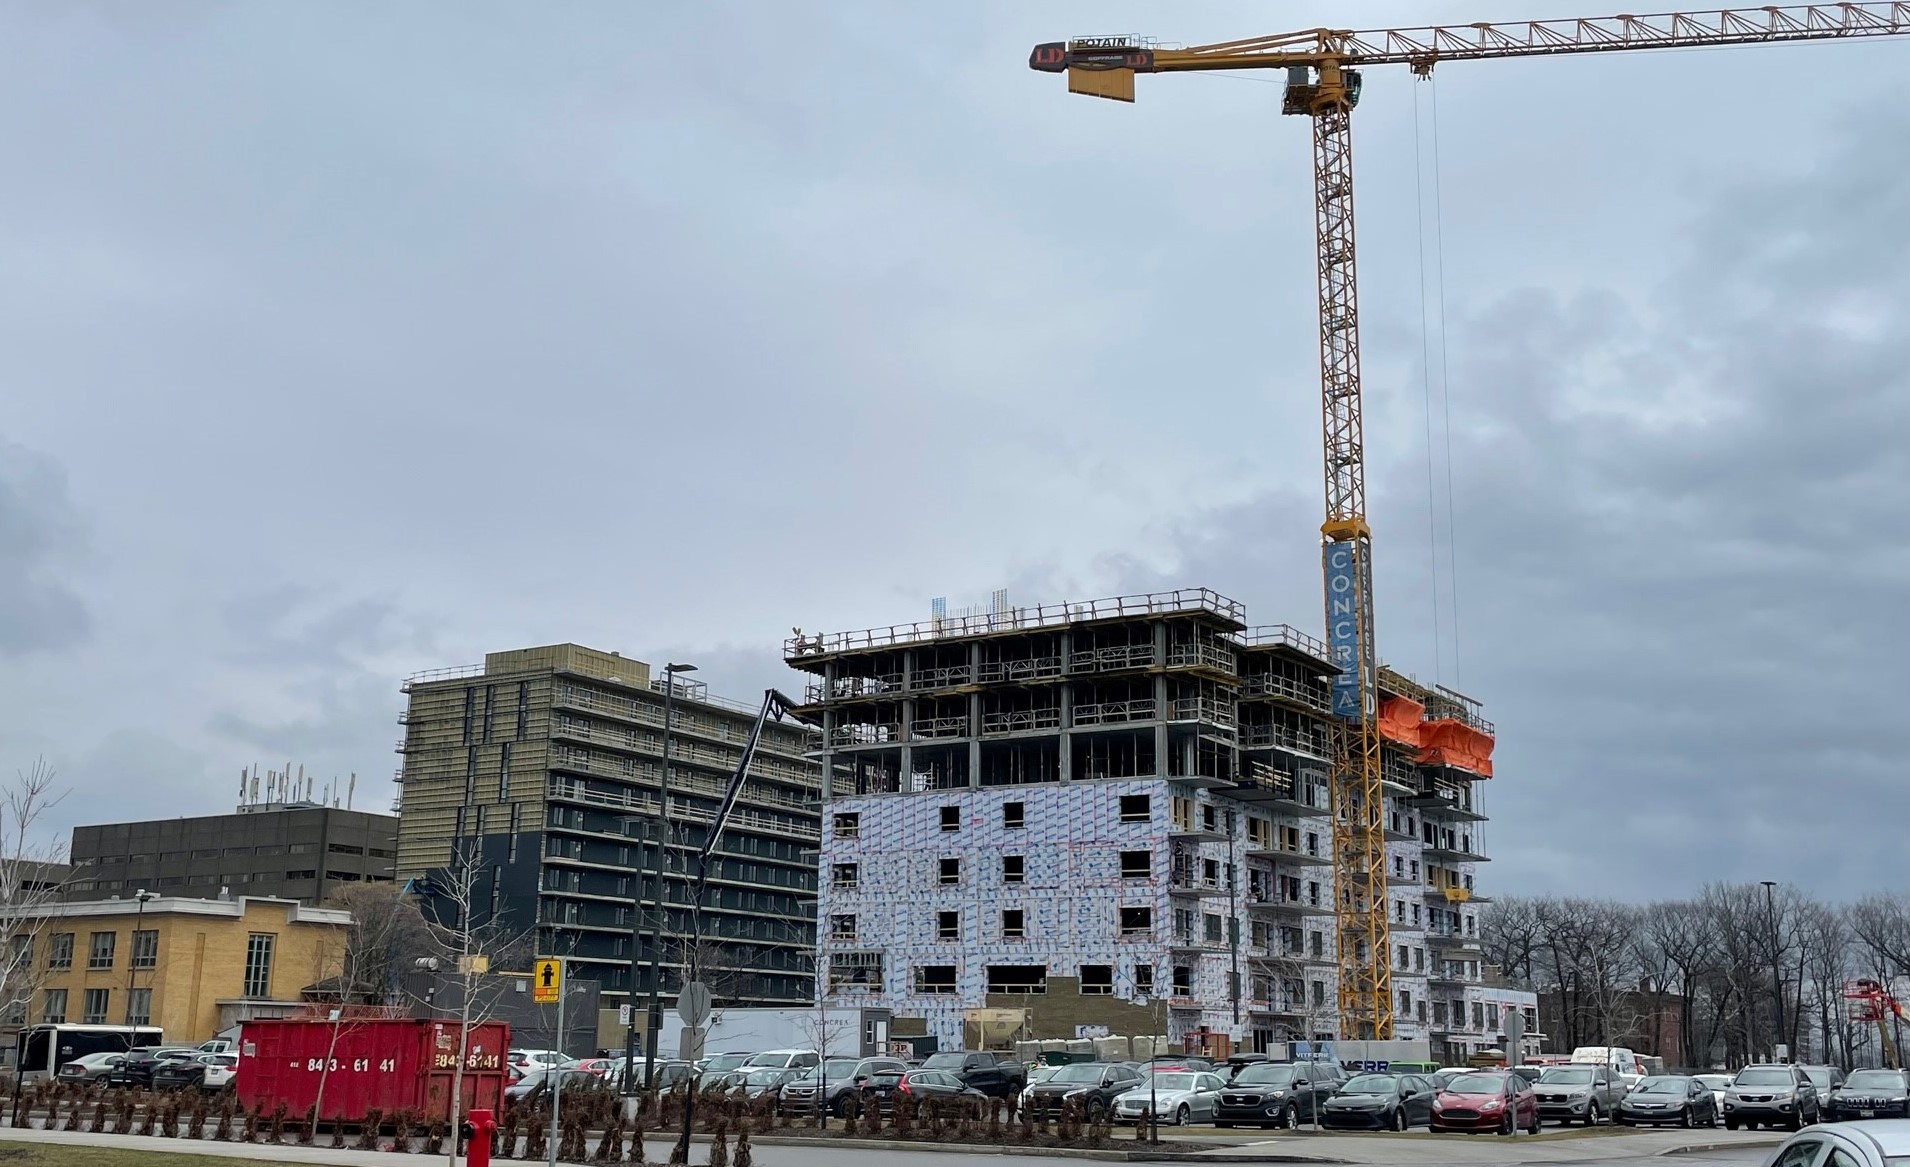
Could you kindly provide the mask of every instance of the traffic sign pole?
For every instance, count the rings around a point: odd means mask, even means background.
[[[559,1141],[559,1120],[562,1075],[563,1073],[561,1059],[559,1064],[547,1070],[551,1099],[550,1129],[548,1138],[547,1167],[556,1167]],[[562,960],[540,962],[555,966],[557,1051],[561,1058],[565,1056],[565,996]],[[546,976],[548,968],[540,969],[538,979],[539,987],[549,984],[552,978]]]

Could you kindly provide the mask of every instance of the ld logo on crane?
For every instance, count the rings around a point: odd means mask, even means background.
[[[532,998],[535,1004],[552,1004],[559,1001],[563,985],[563,973],[562,962],[557,959],[541,959],[533,963]]]

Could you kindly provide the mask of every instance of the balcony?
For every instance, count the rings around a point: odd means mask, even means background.
[[[1335,913],[1333,907],[1323,900],[1308,900],[1298,897],[1287,897],[1275,895],[1255,895],[1250,892],[1245,902],[1248,910],[1270,913],[1288,913],[1306,916],[1329,916]]]
[[[1202,952],[1223,951],[1228,947],[1225,939],[1212,939],[1193,932],[1176,930],[1169,941],[1168,947],[1171,951]]]
[[[1468,935],[1445,929],[1427,929],[1426,937],[1429,947],[1449,951],[1482,951],[1481,941],[1477,935]]]
[[[826,744],[834,748],[892,744],[900,744],[902,737],[901,725],[897,722],[859,723],[837,726],[829,732]]]
[[[1168,887],[1170,895],[1198,897],[1202,898],[1230,896],[1235,890],[1220,878],[1208,878],[1194,875],[1191,871],[1175,871],[1170,876]]]
[[[1236,670],[1236,656],[1233,650],[1217,642],[1201,641],[1171,643],[1168,648],[1166,665],[1170,668],[1200,668],[1224,674],[1231,679]]]
[[[1135,698],[1135,699],[1079,704],[1073,710],[1072,726],[1078,727],[1152,720],[1158,716],[1156,703],[1153,698]]]
[[[908,677],[909,689],[916,692],[935,689],[956,688],[973,684],[973,671],[968,664],[915,670]]]
[[[1237,724],[1234,703],[1209,697],[1190,697],[1170,700],[1169,720],[1179,722],[1200,722],[1231,730]]]
[[[1425,860],[1443,863],[1477,863],[1490,862],[1490,858],[1475,850],[1483,844],[1476,838],[1455,837],[1436,843],[1426,843],[1422,854]]]
[[[1324,716],[1329,712],[1326,685],[1317,681],[1302,681],[1276,673],[1256,673],[1243,677],[1240,682],[1239,693],[1242,699],[1272,700]]]
[[[1069,672],[1076,675],[1135,670],[1153,666],[1158,661],[1153,644],[1118,645],[1073,652],[1069,661]]]
[[[1324,784],[1299,783],[1293,775],[1264,762],[1251,762],[1247,772],[1237,779],[1231,793],[1233,797],[1267,811],[1299,817],[1330,817]]]
[[[1330,857],[1317,851],[1310,852],[1302,850],[1276,846],[1250,846],[1244,853],[1246,858],[1286,863],[1291,865],[1314,867],[1332,865]]]
[[[915,740],[930,740],[946,738],[956,738],[968,736],[969,721],[966,715],[961,716],[930,718],[917,718],[910,723],[910,739]]]
[[[998,736],[1016,733],[1059,729],[1061,722],[1061,712],[1059,708],[986,712],[981,715],[981,732],[983,736]]]
[[[1272,723],[1254,723],[1240,729],[1240,743],[1243,749],[1272,749],[1321,760],[1330,760],[1332,755],[1329,735],[1325,731],[1305,732]]]
[[[1063,659],[1058,655],[998,661],[983,661],[977,667],[975,677],[978,682],[984,684],[1003,683],[1019,683],[1058,678],[1064,674]]]
[[[1176,819],[1170,825],[1168,833],[1170,839],[1199,842],[1226,842],[1227,836],[1215,827],[1199,824],[1189,819]]]

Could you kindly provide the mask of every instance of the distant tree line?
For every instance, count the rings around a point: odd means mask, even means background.
[[[1689,1065],[1731,1065],[1769,1057],[1777,1045],[1787,1045],[1794,1060],[1852,1066],[1881,1064],[1882,1048],[1876,1023],[1852,1019],[1844,993],[1846,984],[1864,977],[1887,985],[1910,976],[1910,910],[1905,897],[1880,893],[1844,905],[1821,902],[1790,886],[1711,883],[1690,899],[1639,904],[1575,897],[1503,897],[1486,906],[1480,920],[1486,959],[1514,985],[1538,992],[1552,1048],[1625,1043],[1666,1025]],[[1892,1038],[1901,1049],[1902,1034],[1893,1028]]]

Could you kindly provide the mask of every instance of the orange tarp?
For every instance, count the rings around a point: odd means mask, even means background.
[[[1378,724],[1381,735],[1386,738],[1405,745],[1417,748],[1422,746],[1421,728],[1425,705],[1405,697],[1396,696],[1383,699],[1378,708]]]
[[[1419,741],[1423,748],[1417,760],[1422,764],[1454,766],[1489,778],[1493,774],[1491,758],[1495,743],[1491,735],[1454,719],[1439,719],[1425,722],[1420,726]]]

